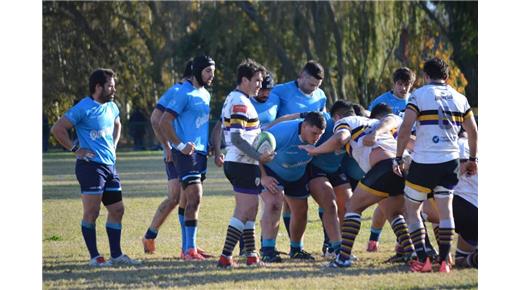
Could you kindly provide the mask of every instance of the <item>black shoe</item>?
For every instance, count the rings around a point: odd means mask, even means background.
[[[327,254],[329,251],[329,244],[327,243],[323,243],[322,248],[322,256],[327,256]]]
[[[418,258],[417,257],[415,253],[410,253],[412,254],[397,254],[391,257],[384,262],[386,263],[407,263],[414,259]]]
[[[301,249],[302,250],[291,251],[289,254],[290,258],[293,259],[310,260],[315,260],[315,258],[309,253]]]
[[[266,263],[281,263],[282,261],[282,260],[278,252],[275,252],[271,255],[263,255],[262,257],[262,261]]]

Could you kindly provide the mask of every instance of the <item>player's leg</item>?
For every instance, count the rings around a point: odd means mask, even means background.
[[[402,193],[400,194],[393,194],[379,203],[380,210],[381,210],[384,216],[389,216],[388,220],[397,239],[397,241],[401,250],[399,261],[408,262],[413,256],[415,251],[413,245],[409,232],[407,224],[404,217],[404,197]]]
[[[312,196],[323,210],[322,219],[322,226],[328,235],[329,239],[328,243],[332,253],[338,251],[341,243],[340,229],[338,215],[338,206],[336,202],[334,189],[329,181],[326,177],[315,177],[309,181],[309,188]]]
[[[307,196],[303,197],[298,197],[288,196],[286,191],[286,200],[291,210],[290,237],[290,257],[294,259],[315,259],[311,255],[303,250],[303,235],[305,231],[307,222],[307,215],[308,209]]]
[[[367,251],[370,252],[376,252],[378,251],[379,241],[381,234],[383,228],[386,221],[386,218],[379,206],[378,205],[374,211],[372,218],[371,223],[370,235],[367,247]]]
[[[370,188],[364,184],[362,179],[358,184],[347,206],[347,211],[343,220],[341,230],[342,242],[340,252],[335,261],[331,262],[331,266],[347,267],[351,265],[351,261],[352,249],[356,238],[359,232],[361,224],[361,216],[363,211],[370,206],[380,201],[385,196],[376,195],[372,193]]]
[[[81,188],[81,197],[83,209],[83,214],[81,224],[81,229],[82,235],[90,255],[89,266],[108,266],[112,264],[108,261],[106,261],[104,257],[100,255],[97,248],[96,233],[96,225],[95,223],[99,215],[100,208],[104,186],[106,181],[106,174],[98,169],[95,164],[81,160],[77,160],[75,168],[75,172]]]
[[[155,249],[155,240],[158,234],[159,229],[169,215],[173,210],[179,203],[180,195],[180,183],[173,162],[165,162],[166,170],[168,178],[167,189],[168,190],[166,199],[163,200],[157,209],[150,225],[143,239],[143,244],[145,253],[154,253]]]
[[[461,267],[478,267],[478,254],[477,250],[478,244],[478,208],[463,198],[455,194],[453,201],[453,207],[454,219],[456,227],[456,231],[458,234],[458,240],[456,254],[455,258],[456,266]]]
[[[110,181],[106,183],[105,190],[103,194],[102,201],[108,212],[106,224],[106,230],[109,241],[111,256],[111,260],[112,264],[136,265],[141,264],[141,262],[130,258],[122,252],[121,245],[122,220],[124,213],[124,206],[122,198],[122,190],[119,178],[114,166],[113,168]]]
[[[281,258],[275,253],[276,243],[276,237],[278,233],[280,218],[282,207],[284,201],[283,197],[283,193],[278,193],[274,194],[269,191],[264,189],[264,191],[260,194],[264,204],[264,210],[262,214],[261,223],[262,249],[262,260],[265,262],[281,262]]]

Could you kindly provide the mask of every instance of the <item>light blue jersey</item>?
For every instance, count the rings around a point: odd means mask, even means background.
[[[306,169],[306,165],[313,159],[305,150],[299,149],[297,145],[308,144],[300,138],[301,125],[303,121],[302,119],[297,119],[279,123],[268,129],[267,131],[273,134],[276,140],[276,154],[274,159],[265,165],[286,181],[296,181],[304,175]]]
[[[175,131],[179,139],[184,143],[190,142],[194,143],[196,151],[202,154],[207,154],[208,132],[209,132],[210,96],[209,92],[203,87],[196,89],[191,82],[186,81],[175,95],[166,108],[166,111],[176,116],[176,123],[174,121]]]
[[[377,104],[384,103],[391,107],[392,109],[393,114],[403,117],[402,116],[408,102],[408,98],[407,96],[404,100],[394,95],[392,91],[389,91],[379,96],[370,103],[368,110],[371,111]]]
[[[255,108],[256,112],[258,113],[258,117],[260,122],[260,126],[263,128],[264,127],[276,119],[279,103],[279,99],[277,95],[269,95],[268,99],[264,102],[259,102],[255,97],[250,98],[251,102]]]
[[[173,85],[161,96],[156,105],[156,109],[160,110],[161,112],[165,112],[166,110],[167,105],[170,103],[174,96],[179,90],[182,86],[183,82],[178,82]],[[169,148],[163,148],[163,157],[166,158],[166,155],[165,150],[169,150]],[[172,126],[175,126],[176,119],[175,121],[175,118],[172,122]],[[170,144],[171,147],[175,147],[173,146]]]
[[[318,88],[309,96],[304,94],[298,87],[297,81],[293,81],[282,84],[276,85],[272,90],[268,98],[279,97],[279,103],[277,117],[280,117],[289,114],[313,111],[324,111],[326,107],[326,102],[327,98],[322,90]]]
[[[178,82],[171,86],[160,98],[157,103],[156,108],[163,112],[166,111],[166,108],[173,98],[176,92],[182,87],[183,83],[184,82]]]
[[[94,152],[95,156],[88,160],[107,165],[114,165],[116,160],[116,156],[113,136],[114,128],[114,123],[119,114],[119,110],[117,106],[114,102],[107,102],[103,104],[98,103],[92,97],[85,97],[78,103],[67,111],[64,116],[72,123],[76,130],[79,141],[80,148],[87,149]]]
[[[338,154],[334,152],[324,154],[320,154],[314,157],[312,161],[312,164],[321,169],[327,173],[333,173],[337,171],[341,166],[341,159],[345,153],[344,151]],[[316,144],[316,147],[322,144],[328,140],[328,139],[334,135],[333,131],[335,122],[331,117],[330,114],[326,112],[322,114],[326,121],[326,128],[323,134]]]

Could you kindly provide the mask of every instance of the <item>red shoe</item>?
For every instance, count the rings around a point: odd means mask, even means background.
[[[229,257],[229,258],[222,255],[221,255],[216,267],[226,269],[231,268],[238,267],[238,263],[233,260],[232,257]]]
[[[216,257],[208,253],[204,250],[200,248],[197,247],[197,252],[202,256],[205,258],[213,258]]]
[[[451,268],[450,263],[449,263],[446,261],[442,261],[441,266],[440,264],[439,272],[442,273],[449,273],[451,272]]]
[[[201,255],[199,254],[195,248],[190,248],[184,255],[184,260],[187,261],[202,261],[206,259]]]
[[[153,254],[155,251],[155,240],[153,239],[149,239],[143,238],[142,241],[144,249],[144,252],[147,254]]]
[[[431,272],[432,270],[432,265],[428,256],[425,261],[426,262],[421,262],[417,260],[412,260],[410,263],[410,270],[413,272]]]
[[[367,248],[367,252],[377,252],[378,250],[378,241],[376,241],[370,240],[368,243]]]
[[[250,267],[261,267],[265,266],[265,263],[261,261],[259,257],[256,255],[252,256],[248,256],[247,258],[246,265]]]

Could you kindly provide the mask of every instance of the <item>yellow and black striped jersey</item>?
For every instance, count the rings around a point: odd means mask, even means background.
[[[260,125],[257,113],[248,96],[244,93],[238,90],[233,90],[227,97],[224,103],[221,116],[227,152],[225,157],[225,161],[229,161],[252,164],[258,164],[258,162],[248,156],[231,143],[231,133],[236,132],[240,133],[241,137],[250,144],[252,144],[257,135],[260,133]]]
[[[463,121],[472,116],[472,112],[465,96],[457,92],[450,85],[439,83],[430,83],[414,91],[410,97],[406,108],[412,110],[417,113],[416,126],[416,139],[414,151],[412,155],[413,160],[418,163],[433,164],[445,162],[459,158],[459,150],[457,142],[460,129]]]

